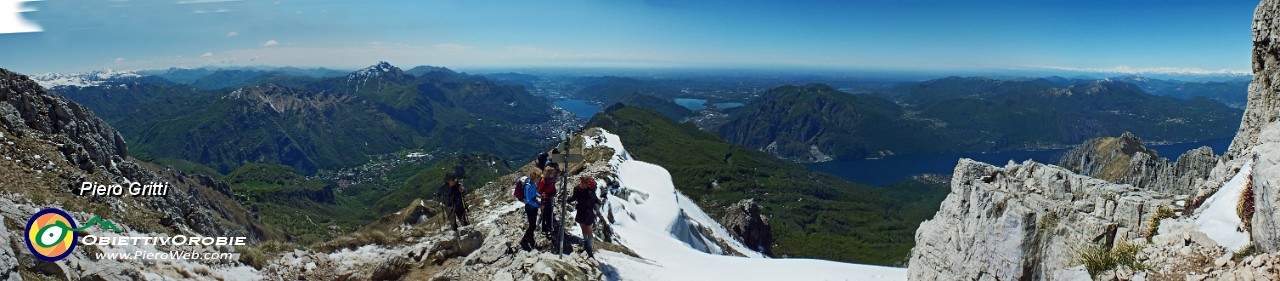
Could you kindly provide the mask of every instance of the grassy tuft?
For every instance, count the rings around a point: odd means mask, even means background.
[[[1171,218],[1176,217],[1176,213],[1170,207],[1164,206],[1160,206],[1153,215],[1148,223],[1146,239],[1149,243],[1152,238],[1158,234],[1158,230],[1160,225],[1160,221],[1167,218]]]
[[[282,252],[294,249],[294,245],[284,242],[272,241],[268,241],[252,247],[237,247],[235,252],[240,253],[239,262],[248,265],[260,270],[266,265],[277,255]]]
[[[1237,213],[1244,225],[1244,229],[1247,231],[1251,231],[1251,220],[1255,211],[1255,205],[1253,193],[1252,175],[1246,177],[1246,182],[1237,206]]]
[[[1232,253],[1232,260],[1236,262],[1240,262],[1246,257],[1255,255],[1259,253],[1259,251],[1254,244],[1251,243],[1243,248]]]
[[[1055,228],[1062,218],[1055,212],[1051,212],[1044,215],[1039,219],[1037,226],[1037,235],[1043,240],[1047,234],[1051,233],[1053,228]]]
[[[1088,245],[1081,249],[1077,258],[1077,262],[1085,266],[1090,275],[1094,277],[1105,271],[1114,269],[1120,266],[1125,266],[1135,270],[1145,270],[1146,266],[1139,261],[1136,256],[1144,246],[1126,242],[1120,242],[1112,248],[1107,248],[1101,245]]]

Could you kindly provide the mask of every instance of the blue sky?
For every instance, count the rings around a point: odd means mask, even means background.
[[[1013,69],[1154,70],[1249,71],[1251,46],[1250,26],[1256,1],[731,1],[626,0],[579,1],[486,1],[198,0],[51,0],[21,4],[22,15],[43,31],[0,34],[0,67],[28,73],[89,71],[104,68],[122,69],[254,65],[355,68],[385,60],[401,66],[434,65],[466,69],[515,67],[724,68],[792,68],[934,70]]]

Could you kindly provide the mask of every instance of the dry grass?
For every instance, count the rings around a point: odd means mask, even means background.
[[[1126,266],[1133,270],[1145,270],[1146,266],[1137,260],[1137,255],[1141,250],[1143,246],[1126,242],[1120,242],[1112,248],[1107,248],[1101,245],[1090,244],[1081,249],[1076,260],[1080,264],[1084,265],[1091,276],[1095,277],[1100,273],[1117,268],[1119,266]]]
[[[1240,200],[1238,200],[1237,213],[1244,225],[1245,231],[1251,231],[1251,222],[1255,209],[1255,205],[1253,193],[1252,173],[1246,177],[1245,185],[1242,192]]]
[[[279,254],[285,251],[296,249],[294,244],[275,241],[268,241],[252,247],[237,247],[235,252],[240,253],[239,262],[253,267],[260,270]]]

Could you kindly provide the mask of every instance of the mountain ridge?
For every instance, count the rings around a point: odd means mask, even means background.
[[[1017,150],[1033,150],[1068,147],[1094,137],[1119,134],[1129,131],[1163,142],[1183,142],[1223,137],[1230,134],[1240,111],[1206,99],[1183,100],[1147,94],[1135,85],[1120,81],[1101,80],[1061,87],[1046,79],[1004,81],[985,78],[950,77],[913,84],[903,94],[887,96],[898,102],[887,99],[883,95],[847,94],[825,85],[785,86],[772,89],[734,112],[730,120],[720,127],[719,133],[733,143],[769,152],[778,157],[804,163],[869,158],[892,155],[956,152],[987,152]]]

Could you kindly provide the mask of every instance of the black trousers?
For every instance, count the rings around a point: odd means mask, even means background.
[[[525,205],[525,209],[524,207],[528,225],[522,239],[520,243],[523,247],[526,245],[531,248],[535,245],[534,237],[534,233],[537,227],[537,223],[539,208]]]
[[[557,226],[558,226],[555,220],[555,208],[554,204],[547,203],[542,206],[541,222],[542,228],[542,233],[548,235],[553,234]],[[549,202],[554,202],[554,200],[546,200]]]
[[[469,225],[469,221],[466,215],[466,211],[464,206],[460,203],[455,203],[452,211],[453,215],[451,219],[452,226],[453,230],[457,231],[460,222],[463,227]]]

